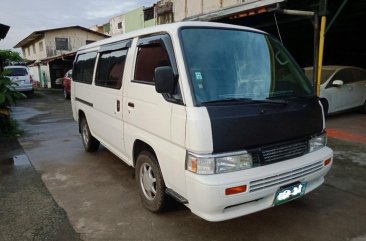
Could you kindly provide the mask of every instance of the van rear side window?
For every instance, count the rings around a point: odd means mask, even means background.
[[[78,55],[77,59],[74,65],[73,72],[73,81],[78,82],[86,83],[87,84],[91,84],[92,82],[94,66],[95,64],[97,52],[88,52],[90,53],[86,53]]]
[[[100,86],[111,88],[120,89],[122,84],[122,80],[127,52],[127,49],[116,50],[116,51],[100,53],[97,66],[95,81],[95,85]]]
[[[158,43],[143,45],[139,47],[136,62],[135,74],[134,79],[138,81],[146,82],[154,84],[154,74],[155,68],[162,66],[171,66],[169,59],[168,53],[162,45]]]

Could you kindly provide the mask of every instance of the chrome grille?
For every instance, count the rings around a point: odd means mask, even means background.
[[[264,164],[268,164],[278,162],[284,160],[293,158],[301,156],[305,154],[307,150],[308,144],[307,146],[307,141],[301,141],[303,142],[299,142],[278,146],[274,147],[262,148],[261,152],[263,158]]]
[[[250,182],[250,192],[252,192],[271,187],[277,185],[287,183],[287,182],[298,181],[298,179],[302,177],[316,172],[322,169],[323,165],[323,161],[320,161],[301,168],[291,170],[291,171],[272,176],[265,178],[255,180]]]

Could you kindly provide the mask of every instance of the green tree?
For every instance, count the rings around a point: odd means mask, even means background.
[[[15,125],[15,123],[10,117],[10,108],[12,104],[15,104],[18,99],[26,98],[26,96],[22,93],[17,91],[15,88],[17,84],[12,82],[9,78],[4,77],[4,74],[0,72],[0,136],[2,136],[7,133],[10,134],[14,132],[16,134],[18,131],[17,125]]]
[[[19,53],[15,51],[9,50],[4,50],[0,49],[0,72],[2,72],[4,65],[6,61],[21,61],[23,60]]]

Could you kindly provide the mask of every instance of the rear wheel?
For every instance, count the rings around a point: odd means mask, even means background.
[[[143,203],[146,208],[153,212],[158,212],[163,210],[166,206],[167,200],[167,196],[165,192],[166,187],[163,179],[161,171],[156,158],[153,154],[147,151],[142,151],[137,158],[135,170],[135,174],[140,196]]]
[[[84,149],[88,152],[94,152],[98,150],[100,143],[95,137],[94,138],[90,132],[86,118],[83,118],[80,123],[80,128],[82,137],[82,141],[84,146]]]

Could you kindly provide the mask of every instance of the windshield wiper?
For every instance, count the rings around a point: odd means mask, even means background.
[[[279,104],[287,104],[288,102],[284,100],[272,100],[268,99],[262,100],[257,100],[249,98],[224,98],[226,99],[221,99],[209,101],[202,102],[202,104],[206,104],[221,103],[239,102],[248,103],[262,103]]]
[[[308,99],[312,99],[318,97],[315,95],[304,95],[288,94],[280,94],[278,95],[271,96],[266,98],[269,100],[271,100],[281,98],[295,98]]]

